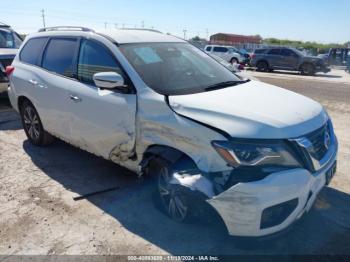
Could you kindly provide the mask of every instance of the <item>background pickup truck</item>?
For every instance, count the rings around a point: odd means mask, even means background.
[[[308,75],[313,75],[318,72],[322,72],[326,73],[330,71],[330,69],[326,63],[320,58],[311,56],[307,56],[302,53],[296,49],[292,48],[279,47],[275,48],[256,49],[252,56],[250,64],[254,67],[256,67],[258,71],[272,71],[275,69],[282,70],[299,71],[303,74]]]

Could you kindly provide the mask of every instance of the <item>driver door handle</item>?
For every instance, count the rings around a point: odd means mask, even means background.
[[[70,95],[69,98],[75,102],[81,102],[82,100],[82,99],[75,95]]]

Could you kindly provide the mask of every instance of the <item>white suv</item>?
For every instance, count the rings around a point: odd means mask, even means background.
[[[220,57],[228,62],[232,64],[237,63],[244,63],[246,59],[246,58],[237,51],[234,47],[228,46],[211,45],[207,45],[204,50],[205,50],[206,53],[215,55]]]
[[[208,208],[218,213],[226,224],[229,234],[243,236],[262,236],[282,230],[295,221],[311,208],[320,190],[330,181],[336,169],[337,141],[330,118],[320,104],[310,99],[289,91],[263,83],[241,79],[205,53],[184,41],[171,36],[145,30],[117,30],[98,33],[85,28],[53,28],[42,30],[27,37],[11,67],[9,95],[13,107],[20,113],[24,129],[30,142],[39,146],[47,145],[56,137],[85,150],[133,170],[139,174],[154,177],[164,211],[173,219],[182,221]]]

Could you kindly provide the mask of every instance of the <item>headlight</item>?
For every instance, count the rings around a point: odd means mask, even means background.
[[[289,167],[300,167],[300,165],[293,155],[287,144],[282,140],[264,140],[254,139],[250,140],[240,139],[236,139],[231,141],[213,141],[212,144],[215,149],[223,159],[225,159],[227,163],[234,167],[243,166],[264,166],[273,165]]]

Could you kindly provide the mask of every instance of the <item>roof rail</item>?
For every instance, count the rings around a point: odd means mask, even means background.
[[[10,26],[2,22],[0,22],[0,27],[5,28],[10,28]]]
[[[135,30],[144,31],[148,31],[157,33],[161,33],[162,35],[162,32],[158,30],[153,29],[141,28],[119,28],[119,30]]]
[[[89,28],[77,26],[56,26],[54,27],[47,27],[39,29],[38,32],[56,31],[80,31],[89,32],[93,32],[95,31]]]

